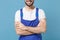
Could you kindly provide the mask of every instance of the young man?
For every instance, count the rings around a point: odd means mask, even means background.
[[[34,0],[24,0],[26,5],[25,6],[25,7],[17,11],[15,15],[15,24],[16,32],[19,36],[20,34],[19,40],[42,40],[41,32],[42,33],[46,31],[46,19],[44,11],[41,9],[36,8],[33,4],[34,2]]]

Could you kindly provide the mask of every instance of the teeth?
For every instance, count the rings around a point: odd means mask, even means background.
[[[26,3],[30,3],[32,2],[28,2]]]

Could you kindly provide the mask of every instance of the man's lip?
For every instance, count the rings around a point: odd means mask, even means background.
[[[26,3],[30,3],[32,2],[28,2]]]
[[[27,0],[26,2],[33,2],[31,0]]]
[[[31,3],[29,0],[27,3]]]

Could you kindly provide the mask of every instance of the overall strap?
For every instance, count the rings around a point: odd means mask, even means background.
[[[36,8],[36,17],[38,20],[38,10],[40,9]]]
[[[20,10],[21,20],[23,17],[23,13],[21,8]],[[38,20],[38,8],[36,8],[36,17]]]
[[[20,9],[20,13],[21,19],[23,18],[23,14],[22,9]]]

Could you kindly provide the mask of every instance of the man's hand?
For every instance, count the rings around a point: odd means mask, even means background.
[[[16,33],[19,35],[26,35],[35,34],[29,31],[26,31],[26,26],[25,26],[21,23],[18,21],[19,22],[15,22]]]
[[[25,26],[24,25],[19,23],[18,21],[16,24],[16,27],[17,29],[26,30],[29,28]]]
[[[24,31],[28,29],[28,27],[24,26],[22,26],[18,25],[20,26],[16,28],[19,29],[24,30]]]

